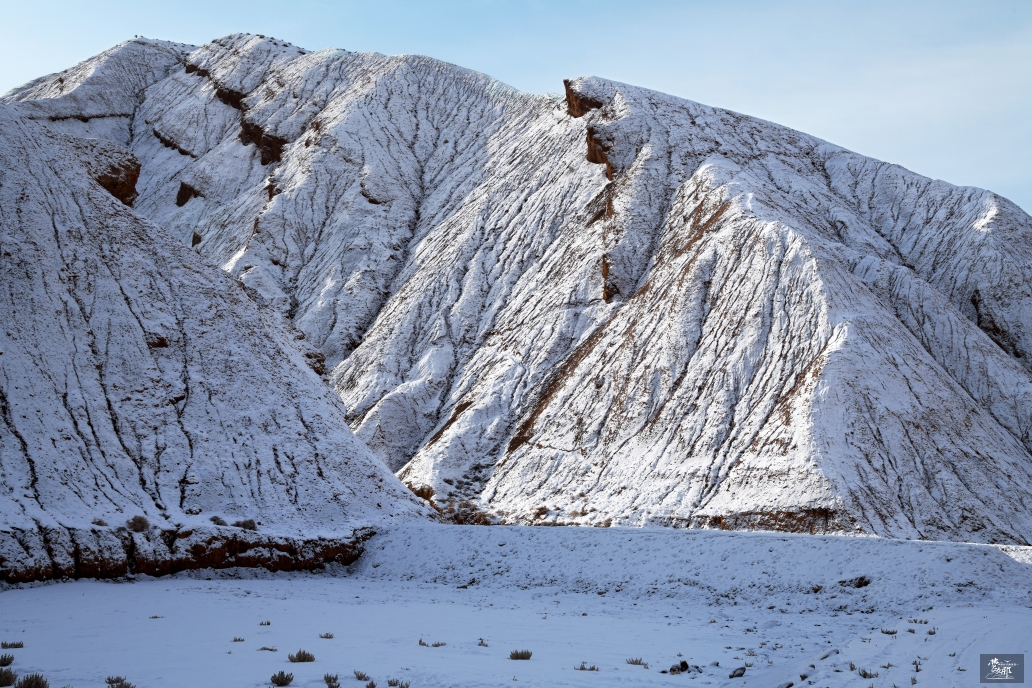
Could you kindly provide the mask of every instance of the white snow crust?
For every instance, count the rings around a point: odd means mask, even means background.
[[[269,676],[281,670],[294,674],[293,686],[317,688],[326,672],[338,674],[343,685],[351,685],[353,670],[365,671],[381,687],[394,677],[418,687],[526,685],[537,686],[698,685],[721,686],[911,686],[977,686],[979,653],[1031,653],[1032,568],[992,546],[860,538],[619,528],[597,529],[451,526],[430,524],[395,527],[372,538],[359,562],[328,575],[192,571],[161,579],[139,578],[133,584],[87,581],[0,591],[0,634],[6,640],[24,640],[13,667],[20,673],[43,671],[54,685],[102,688],[106,676],[121,675],[140,686],[267,686]],[[311,664],[290,663],[286,656],[302,647],[317,656]],[[659,673],[682,660],[701,671],[672,675]],[[514,649],[532,649],[531,661],[511,661],[507,655]],[[855,589],[849,581],[866,575],[871,583]],[[582,662],[599,667],[597,672],[574,671]],[[861,679],[859,669],[878,673],[877,679]],[[728,678],[735,668],[747,669],[741,678]],[[625,663],[640,656],[649,668]]]

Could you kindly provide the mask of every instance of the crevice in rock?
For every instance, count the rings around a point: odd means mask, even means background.
[[[244,145],[255,144],[260,152],[262,166],[274,162],[280,162],[284,146],[288,143],[286,139],[267,134],[260,125],[242,119],[239,139]]]
[[[183,206],[193,198],[202,196],[195,188],[182,181],[176,198],[176,204],[179,208]]]
[[[156,129],[152,129],[154,136],[166,147],[176,151],[180,154],[186,156],[193,158],[197,158],[197,156],[189,151],[188,151],[180,146],[172,140],[164,136]]]

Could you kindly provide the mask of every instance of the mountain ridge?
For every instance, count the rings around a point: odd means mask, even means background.
[[[106,139],[127,147],[141,164],[134,208],[244,284],[251,296],[294,322],[323,357],[354,433],[404,481],[443,503],[466,500],[507,523],[752,528],[1027,544],[1032,536],[1027,494],[1032,486],[1032,333],[1028,329],[1032,292],[1024,277],[1032,260],[1032,219],[993,193],[928,179],[770,122],[595,77],[567,80],[563,95],[526,95],[477,73],[424,57],[305,50],[261,36],[234,34],[201,47],[129,42],[89,67],[106,79],[123,59],[154,80],[109,77],[103,99],[90,95],[91,77],[51,75],[4,96],[8,106],[55,132]]]

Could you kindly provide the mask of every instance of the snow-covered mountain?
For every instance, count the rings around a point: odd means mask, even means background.
[[[20,580],[76,575],[117,575],[128,570],[157,573],[192,567],[254,564],[289,570],[353,558],[367,527],[430,513],[350,432],[342,404],[313,369],[322,359],[281,315],[256,304],[234,280],[130,208],[139,163],[129,150],[109,140],[75,138],[21,115],[17,106],[0,105],[0,460],[0,573],[3,579]],[[257,530],[225,526],[225,522],[256,520]],[[134,530],[123,527],[135,515],[148,519]]]
[[[637,524],[851,533],[1015,543],[1032,542],[1032,284],[1032,218],[997,194],[931,180],[769,122],[595,77],[566,81],[564,95],[524,94],[477,73],[424,57],[304,50],[261,35],[232,35],[198,48],[148,40],[130,41],[64,73],[44,77],[4,96],[9,112],[38,129],[126,148],[140,163],[133,217],[148,217],[152,251],[181,252],[161,244],[167,233],[243,283],[254,299],[293,322],[323,357],[354,433],[407,484],[433,489],[436,501],[471,500],[510,523]],[[234,327],[259,329],[261,308],[234,306]],[[197,301],[237,298],[233,279]],[[298,390],[293,403],[316,403]],[[181,278],[165,272],[169,290]]]

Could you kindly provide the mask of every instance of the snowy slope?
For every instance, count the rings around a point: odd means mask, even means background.
[[[567,82],[565,96],[523,94],[479,74],[424,57],[303,50],[270,38],[239,33],[197,48],[133,41],[84,65],[7,94],[12,106],[55,131],[104,137],[128,146],[141,163],[136,209],[242,281],[261,300],[293,321],[325,358],[355,433],[408,484],[433,488],[438,502],[470,498],[510,522],[615,523],[853,533],[1017,543],[1032,542],[1032,375],[1032,285],[1032,219],[997,194],[927,179],[766,121],[593,77]],[[148,65],[124,78],[125,63]],[[103,121],[128,121],[105,134]]]
[[[83,575],[110,576],[131,570],[160,573],[199,566],[250,564],[286,569],[352,559],[366,530],[394,519],[418,517],[429,511],[348,431],[340,402],[311,367],[321,361],[287,321],[249,299],[237,283],[128,207],[139,164],[128,150],[116,144],[58,134],[0,104],[0,442],[0,577],[9,581]],[[210,517],[258,521],[257,531],[212,525]],[[123,526],[133,516],[145,516],[153,526],[133,534]]]

